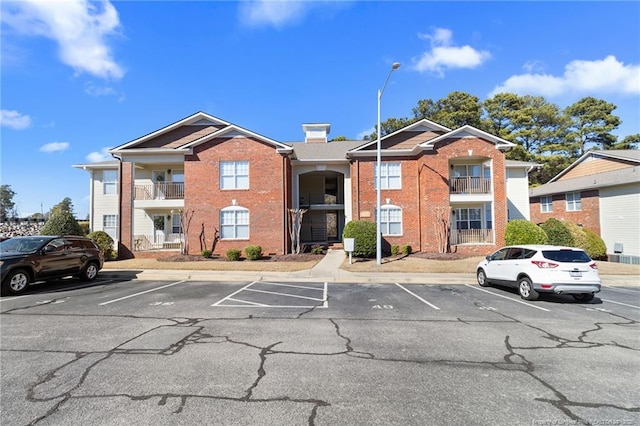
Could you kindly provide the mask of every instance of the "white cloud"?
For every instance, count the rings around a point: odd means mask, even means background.
[[[361,132],[356,136],[356,140],[363,140],[365,136],[369,136],[370,135],[376,131],[376,126],[372,126],[371,128],[367,129],[366,129]]]
[[[640,94],[640,65],[627,65],[617,60],[615,56],[610,55],[602,60],[589,61],[575,60],[565,66],[564,74],[560,76],[554,76],[550,74],[537,74],[529,73],[512,76],[492,91],[489,96],[504,92],[509,92],[519,94],[541,95],[547,97],[576,93],[581,94],[611,94],[634,95]]]
[[[85,0],[23,0],[18,2],[3,2],[2,11],[2,23],[23,34],[41,36],[54,40],[58,44],[60,60],[75,69],[77,73],[85,72],[101,78],[121,79],[125,71],[115,61],[106,40],[107,36],[116,34],[120,24],[117,11],[109,1],[92,2]]]
[[[422,53],[418,58],[414,58],[411,69],[420,72],[433,72],[443,77],[445,69],[470,68],[475,68],[481,65],[491,57],[491,54],[487,51],[478,50],[468,45],[458,46],[453,45],[451,29],[437,28],[430,34],[418,34],[418,37],[430,41],[431,50]]]
[[[2,109],[0,112],[0,126],[8,127],[16,130],[20,130],[25,129],[29,127],[31,123],[31,117],[27,115],[24,115],[14,110],[8,110]]]
[[[65,142],[53,142],[44,145],[40,147],[40,151],[43,152],[49,153],[63,151],[67,150],[69,147],[69,143]]]
[[[271,25],[278,28],[290,23],[294,23],[300,20],[305,16],[312,4],[309,2],[300,2],[272,0],[259,0],[257,1],[245,1],[240,3],[240,12],[242,21],[246,24],[252,26]]]
[[[118,91],[112,87],[108,86],[97,86],[91,83],[87,83],[85,86],[85,93],[89,95],[94,97],[109,96],[117,96],[119,102],[123,102],[126,98],[124,93]]]
[[[92,152],[86,156],[87,161],[92,162],[98,162],[112,160],[113,158],[109,153],[110,148],[109,147],[105,147],[99,152]]]

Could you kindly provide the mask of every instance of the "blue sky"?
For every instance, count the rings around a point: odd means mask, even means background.
[[[640,134],[640,2],[460,2],[330,1],[314,2],[250,1],[238,2],[198,1],[194,2],[140,1],[23,1],[1,3],[1,182],[16,191],[14,201],[21,216],[48,210],[65,197],[71,197],[79,219],[88,215],[89,174],[71,165],[111,159],[106,151],[201,110],[281,142],[301,141],[303,123],[324,122],[332,124],[330,137],[360,138],[372,131],[377,115],[377,91],[382,86],[393,61],[403,65],[393,73],[382,99],[382,118],[410,116],[419,99],[439,99],[456,90],[471,93],[483,100],[500,91],[541,96],[563,108],[589,95],[618,105],[614,113],[623,119],[617,135]]]

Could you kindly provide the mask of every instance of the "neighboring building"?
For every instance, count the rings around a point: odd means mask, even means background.
[[[115,233],[121,256],[137,255],[162,249],[177,250],[187,243],[190,254],[199,254],[202,249],[213,247],[215,235],[219,235],[214,254],[225,255],[228,249],[242,249],[249,244],[260,245],[265,253],[281,254],[290,252],[289,209],[305,209],[300,238],[306,245],[339,243],[345,224],[352,220],[376,221],[375,169],[377,141],[328,141],[330,125],[325,123],[303,124],[304,142],[285,143],[277,141],[204,113],[200,112],[111,150],[116,161],[73,166],[91,172],[91,228]],[[454,251],[484,255],[504,244],[504,231],[508,218],[529,218],[528,201],[521,196],[528,192],[528,172],[534,164],[504,160],[504,152],[512,143],[469,126],[452,130],[427,120],[421,120],[382,138],[381,163],[382,196],[381,219],[384,240],[389,244],[410,245],[416,251],[438,251],[442,237],[442,223],[450,223],[449,243]],[[116,229],[111,228],[115,215]]]
[[[607,253],[615,256],[612,258],[628,263],[640,263],[640,167],[640,150],[606,150],[587,152],[547,183],[530,190],[531,215],[533,223],[541,223],[552,217],[561,220],[569,220],[600,235],[607,246]]]

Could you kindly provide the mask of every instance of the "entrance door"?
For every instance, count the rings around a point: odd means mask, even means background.
[[[153,239],[154,245],[161,248],[164,243],[165,237],[165,215],[153,215],[154,232]]]
[[[339,241],[338,230],[338,216],[337,211],[326,211],[326,235],[328,241]]]
[[[162,170],[163,171],[152,171],[152,180],[154,184],[154,193],[155,199],[164,199],[166,190],[166,171]]]

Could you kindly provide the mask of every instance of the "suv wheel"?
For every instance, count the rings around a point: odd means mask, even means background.
[[[577,302],[582,302],[584,303],[593,300],[594,296],[594,294],[592,293],[584,293],[580,294],[574,294],[572,295]]]
[[[485,271],[482,269],[478,269],[477,274],[477,281],[479,285],[480,286],[485,287],[489,285],[489,281],[487,279]]]
[[[3,284],[4,290],[11,294],[19,294],[25,292],[29,284],[30,278],[27,272],[23,270],[19,269],[11,272],[6,278]]]
[[[526,300],[535,300],[538,298],[538,294],[534,288],[530,279],[526,277],[523,277],[518,280],[518,291],[521,297]]]
[[[94,280],[97,276],[98,272],[98,266],[95,262],[91,262],[86,265],[86,267],[81,271],[80,275],[80,279],[84,281],[90,281]]]

